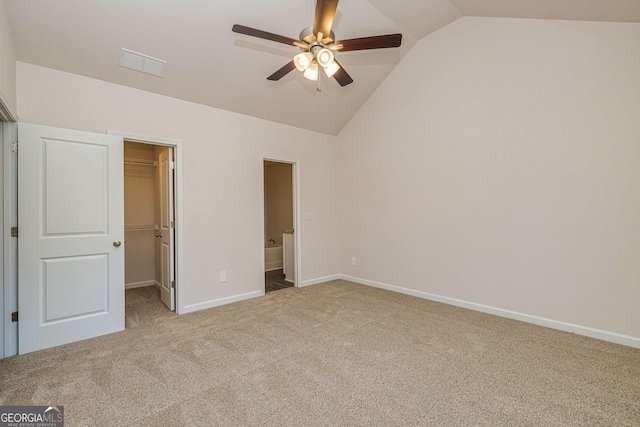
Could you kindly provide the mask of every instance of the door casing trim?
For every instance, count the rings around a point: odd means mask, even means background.
[[[113,130],[108,130],[107,134],[121,137],[125,140],[145,144],[174,147],[175,177],[176,182],[175,185],[174,204],[175,212],[175,243],[176,263],[175,267],[176,271],[176,313],[181,314],[185,313],[185,304],[184,291],[185,287],[184,264],[184,226],[183,221],[184,217],[183,212],[183,169],[182,162],[183,156],[181,140],[152,136],[138,134]]]
[[[0,270],[3,285],[0,289],[1,318],[0,323],[2,330],[0,334],[0,358],[13,356],[17,354],[18,338],[18,332],[17,323],[11,322],[11,313],[18,310],[17,297],[17,263],[18,247],[16,238],[11,238],[9,232],[10,228],[18,225],[17,218],[17,154],[10,152],[10,142],[17,142],[17,122],[1,122],[0,127],[0,164],[2,164],[2,172],[0,172],[0,207],[2,211],[0,215],[0,225],[2,229],[0,240],[0,262],[2,266]]]
[[[260,195],[260,205],[261,209],[260,214],[260,241],[264,242],[264,210],[265,206],[264,201],[264,162],[269,161],[290,164],[293,170],[293,176],[292,180],[293,188],[294,227],[295,251],[295,287],[302,287],[302,249],[301,240],[302,232],[301,228],[300,183],[300,160],[298,159],[263,154],[260,157],[261,178]],[[261,270],[264,271],[265,260],[264,257],[264,249],[261,252]]]

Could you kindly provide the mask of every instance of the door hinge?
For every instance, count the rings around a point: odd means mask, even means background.
[[[175,163],[176,162],[172,161],[170,163],[170,169],[175,169]]]
[[[11,237],[18,237],[18,227],[11,227]]]
[[[13,153],[18,153],[18,143],[16,142],[12,143],[10,143],[10,151]]]
[[[14,322],[18,322],[18,312],[16,311],[17,312],[12,312],[11,315],[11,321]]]
[[[175,287],[175,280],[172,280],[171,283],[171,288],[174,289]]]
[[[175,223],[176,222],[172,221],[170,223],[170,228],[175,228]]]

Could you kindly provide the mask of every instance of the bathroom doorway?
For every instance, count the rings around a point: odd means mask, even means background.
[[[264,225],[264,254],[265,292],[269,292],[296,286],[296,238],[295,221],[296,217],[295,202],[295,168],[293,163],[264,159],[263,163]]]
[[[125,252],[125,277],[126,305],[144,301],[159,300],[171,311],[176,311],[175,278],[176,267],[175,234],[175,168],[173,147],[134,142],[125,139],[124,146]]]

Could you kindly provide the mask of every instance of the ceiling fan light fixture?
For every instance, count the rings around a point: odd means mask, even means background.
[[[333,51],[340,51],[345,52],[363,50],[400,47],[403,35],[399,33],[338,40],[332,30],[339,0],[315,0],[315,9],[313,25],[301,31],[298,40],[272,33],[236,24],[232,28],[232,32],[301,48],[303,53],[296,55],[293,59],[267,78],[270,81],[278,81],[294,69],[301,71],[306,78],[317,82],[317,90],[320,90],[321,76],[319,70],[320,66],[324,69],[324,73],[334,78],[339,85],[343,87],[353,83],[353,80],[341,65],[335,60]]]
[[[318,79],[318,65],[316,62],[312,62],[304,71],[304,77],[310,80],[315,81]]]
[[[333,52],[328,49],[324,48],[321,49],[317,51],[316,56],[318,64],[325,68],[329,66],[333,63],[334,63],[334,56]]]
[[[309,52],[304,52],[299,54],[294,57],[294,64],[297,69],[302,72],[306,70],[312,63],[313,59],[313,55]]]
[[[333,61],[329,66],[323,67],[324,70],[326,75],[330,78],[340,69],[340,64],[339,66],[337,62]]]

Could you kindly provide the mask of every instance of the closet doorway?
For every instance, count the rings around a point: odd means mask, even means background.
[[[295,262],[296,258],[295,231],[295,173],[294,164],[285,162],[263,159],[264,214],[264,248],[265,292],[268,292],[295,286],[296,268]]]
[[[175,176],[174,147],[157,145],[124,140],[124,163],[125,253],[125,290],[148,288],[140,291],[149,298],[159,298],[170,311],[176,311],[176,293],[175,208],[174,204],[176,183]]]

